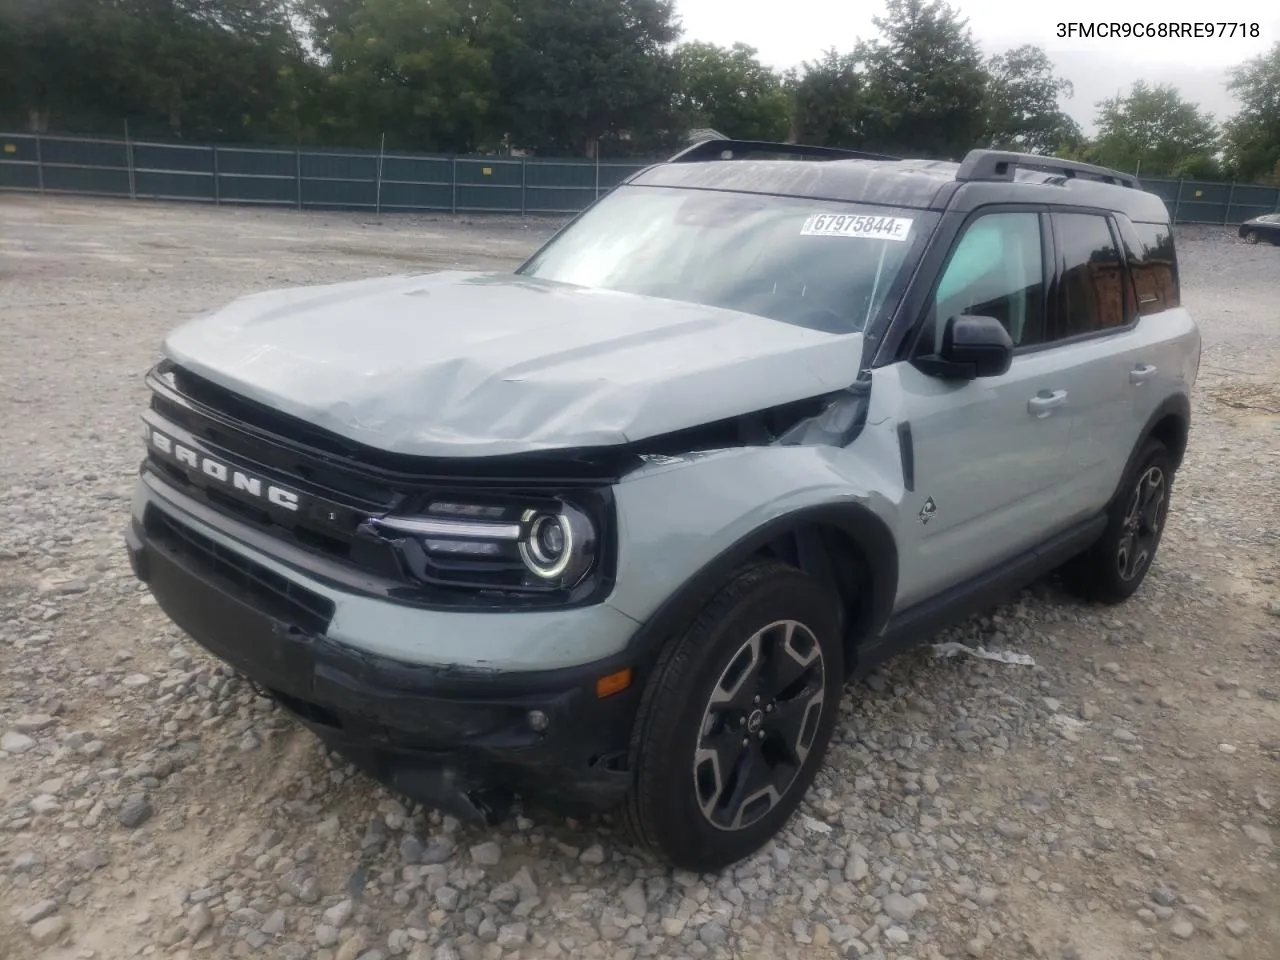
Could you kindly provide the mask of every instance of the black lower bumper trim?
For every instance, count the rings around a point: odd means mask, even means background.
[[[473,672],[462,683],[452,671],[403,663],[366,654],[287,621],[288,608],[265,604],[264,594],[246,588],[237,565],[233,576],[202,554],[151,532],[157,525],[133,522],[126,538],[134,574],[147,583],[162,610],[196,642],[267,691],[329,745],[371,775],[408,796],[468,820],[491,821],[505,812],[506,798],[513,794],[533,795],[563,809],[607,809],[621,800],[630,781],[622,766],[638,701],[639,685],[604,700],[595,697],[594,680],[615,667],[612,663],[536,673],[528,684],[520,684],[520,674],[494,673],[492,685]],[[182,526],[180,520],[165,514],[165,524]],[[529,712],[541,713],[536,729]]]

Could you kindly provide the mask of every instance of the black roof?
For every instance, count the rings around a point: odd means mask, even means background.
[[[730,140],[689,149],[668,162],[650,166],[625,181],[630,184],[744,192],[936,210],[948,209],[964,211],[993,202],[1067,205],[1118,211],[1139,222],[1169,222],[1169,214],[1162,198],[1141,189],[1133,177],[1099,167],[1046,158],[984,150],[973,150],[962,163],[916,159],[869,159],[873,155],[831,151],[828,159],[789,159],[786,154],[820,156],[794,145],[777,145],[781,159],[752,159],[748,151],[744,159],[719,159],[719,149]]]

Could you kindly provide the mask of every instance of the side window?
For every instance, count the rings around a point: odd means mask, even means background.
[[[987,213],[967,226],[944,268],[918,348],[922,352],[936,352],[941,346],[943,328],[950,317],[965,314],[995,317],[1006,327],[1015,345],[1035,344],[1043,339],[1044,311],[1043,259],[1039,214],[1032,212]]]
[[[1055,213],[1060,276],[1051,310],[1049,339],[1056,341],[1125,325],[1131,315],[1126,309],[1126,276],[1124,262],[1105,216],[1089,214]]]
[[[1140,312],[1144,315],[1178,307],[1180,303],[1179,281],[1172,229],[1169,223],[1134,223],[1133,227],[1142,245],[1143,262],[1139,272],[1135,272],[1135,282],[1138,286]],[[1143,303],[1144,289],[1156,298],[1154,302]]]

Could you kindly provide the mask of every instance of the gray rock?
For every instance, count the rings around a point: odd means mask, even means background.
[[[209,907],[203,903],[199,903],[187,914],[186,928],[187,936],[193,939],[197,938],[213,925],[213,915]]]
[[[888,917],[896,922],[903,923],[909,922],[919,910],[919,906],[912,900],[897,893],[890,893],[881,900],[881,908]]]
[[[54,717],[47,714],[30,714],[21,716],[14,722],[13,727],[16,731],[25,734],[40,732],[54,725],[57,721]]]
[[[346,925],[353,914],[354,908],[353,902],[349,899],[343,899],[324,911],[322,915],[325,922],[335,928],[340,929]]]
[[[1170,931],[1174,937],[1183,940],[1188,940],[1194,935],[1195,929],[1191,922],[1185,919],[1180,919],[1171,924]]]
[[[623,905],[630,914],[643,919],[648,911],[648,904],[643,885],[641,879],[636,879],[626,888],[622,892],[620,896]]]
[[[277,909],[268,916],[261,928],[261,932],[268,936],[276,936],[284,931],[286,923],[285,911]]]
[[[605,859],[605,852],[603,848],[600,844],[593,844],[584,850],[579,857],[580,862],[587,865],[600,865],[604,863]]]
[[[511,950],[523,947],[528,938],[528,926],[524,923],[512,923],[503,925],[499,928],[496,941],[497,945],[505,950]]]
[[[470,852],[472,861],[479,866],[497,866],[501,860],[501,849],[496,842],[489,841],[471,847]]]
[[[719,923],[711,922],[700,927],[698,931],[698,938],[700,942],[709,946],[716,946],[724,943],[728,940],[728,935],[724,928]]]
[[[57,902],[51,899],[47,899],[36,902],[19,912],[19,922],[29,926],[54,914],[57,910],[58,906]]]
[[[458,890],[449,886],[443,886],[436,890],[435,896],[436,902],[441,908],[448,911],[452,911],[457,909],[460,898],[460,894]]]
[[[433,836],[427,843],[419,856],[419,862],[426,865],[435,865],[444,863],[453,856],[456,851],[456,842],[448,836]]]
[[[57,801],[53,796],[46,794],[41,794],[36,796],[29,802],[28,807],[33,814],[40,815],[46,815],[58,812],[62,809],[62,804]]]
[[[1245,824],[1241,828],[1246,837],[1254,843],[1260,846],[1271,847],[1274,843],[1269,829],[1263,826],[1256,824]]]
[[[315,904],[321,899],[321,893],[318,881],[304,870],[294,869],[285,874],[278,882],[281,892],[286,893],[305,904]]]
[[[98,846],[94,846],[83,851],[72,858],[71,865],[77,870],[83,872],[91,872],[109,864],[111,858],[105,848]]]
[[[338,937],[338,930],[330,924],[321,923],[316,926],[315,931],[315,938],[318,945],[322,948],[330,947],[337,943]]]
[[[884,932],[885,938],[892,943],[899,944],[905,944],[911,939],[906,930],[901,927],[895,925],[887,928]]]
[[[1160,906],[1171,907],[1175,905],[1178,901],[1177,895],[1167,888],[1159,887],[1155,887],[1151,892],[1150,896],[1152,901]]]
[[[68,923],[66,919],[60,916],[54,915],[41,920],[30,927],[29,932],[32,939],[40,946],[48,946],[58,941],[68,927]]]
[[[1018,841],[1026,839],[1029,833],[1028,829],[1023,825],[1013,821],[1005,820],[1001,820],[996,825],[995,829],[999,834],[1007,839]]]
[[[867,862],[861,855],[854,853],[847,858],[844,869],[844,876],[847,882],[858,883],[868,875],[869,869]]]
[[[16,755],[25,753],[35,747],[35,741],[25,734],[15,730],[7,732],[0,737],[0,750]]]
[[[1231,935],[1238,938],[1243,936],[1249,930],[1249,924],[1242,919],[1234,918],[1226,922],[1225,927]]]
[[[498,930],[495,922],[490,917],[484,917],[480,922],[476,930],[476,936],[483,942],[488,943],[492,943],[496,941],[498,937]]]
[[[399,851],[402,861],[407,864],[416,864],[420,862],[424,851],[424,844],[415,836],[410,834],[403,837],[399,845]]]
[[[153,808],[147,796],[142,794],[135,794],[127,797],[118,814],[118,821],[127,828],[136,828],[148,820],[153,814]]]

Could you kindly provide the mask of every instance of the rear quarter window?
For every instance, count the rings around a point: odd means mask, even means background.
[[[1178,307],[1180,303],[1180,286],[1172,228],[1169,223],[1121,222],[1121,232],[1124,238],[1127,256],[1138,300],[1138,313],[1143,316]]]

